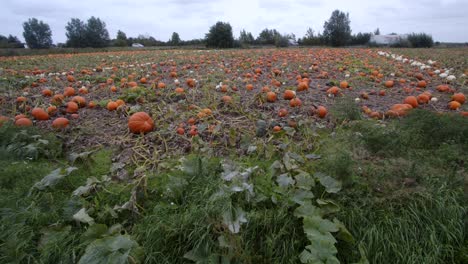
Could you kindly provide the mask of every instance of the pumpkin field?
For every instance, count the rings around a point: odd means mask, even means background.
[[[0,58],[0,263],[429,263],[468,263],[468,102],[468,51],[467,47],[426,49],[312,48],[208,50],[151,49],[9,57]]]

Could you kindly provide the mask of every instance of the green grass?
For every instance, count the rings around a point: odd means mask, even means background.
[[[260,148],[258,152],[241,158],[231,157],[240,170],[258,166],[245,183],[253,185],[254,196],[247,191],[231,192],[232,183],[222,179],[224,159],[187,155],[184,162],[173,159],[166,161],[165,169],[158,171],[148,171],[142,180],[134,182],[122,182],[112,181],[100,183],[87,195],[74,199],[71,193],[91,176],[101,180],[103,175],[110,175],[112,153],[108,150],[97,151],[83,161],[75,162],[78,169],[52,188],[41,191],[31,191],[31,187],[54,169],[70,166],[62,154],[60,141],[52,135],[38,131],[2,127],[1,131],[0,152],[12,144],[21,148],[42,139],[48,139],[34,153],[19,151],[14,155],[0,159],[0,263],[76,263],[85,252],[92,239],[100,238],[93,229],[72,219],[72,215],[83,206],[99,226],[116,227],[139,244],[144,253],[141,263],[193,263],[189,259],[236,263],[300,263],[299,256],[309,242],[304,233],[302,220],[294,216],[296,205],[290,201],[290,193],[278,187],[276,180],[278,175],[270,167],[275,160],[282,160],[287,150],[298,153],[304,146],[278,136],[273,140],[286,146],[284,150]],[[354,263],[364,256],[372,263],[466,263],[468,234],[466,219],[468,209],[463,187],[467,166],[467,121],[456,116],[440,116],[422,111],[414,111],[409,117],[384,123],[348,118],[330,134],[325,130],[307,138],[312,141],[319,159],[305,160],[299,167],[311,174],[320,171],[343,181],[343,190],[337,194],[327,194],[318,182],[311,190],[317,198],[335,201],[341,207],[338,212],[327,215],[329,219],[335,217],[344,223],[354,238],[355,244],[338,239],[338,257],[342,263]],[[237,215],[240,207],[248,222],[241,225],[237,234],[230,231],[224,221],[225,214]],[[116,210],[114,206],[123,204],[132,200],[138,210]]]

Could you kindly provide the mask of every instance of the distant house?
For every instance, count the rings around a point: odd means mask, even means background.
[[[142,48],[145,46],[139,43],[134,43],[133,42],[132,47],[137,48]]]
[[[372,34],[369,43],[374,43],[380,45],[391,45],[399,43],[402,40],[406,40],[408,36],[408,35],[405,34],[401,35],[376,35]]]
[[[292,39],[288,39],[288,45],[291,46],[298,46],[298,42],[296,40]]]

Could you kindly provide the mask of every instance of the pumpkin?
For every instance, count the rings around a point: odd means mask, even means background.
[[[278,116],[280,117],[284,117],[288,115],[288,110],[284,108],[281,108],[278,112]]]
[[[456,101],[450,101],[448,105],[449,109],[453,110],[457,110],[461,105],[460,102]]]
[[[329,94],[331,94],[336,96],[340,91],[340,89],[338,87],[334,86],[330,88],[327,90],[328,95]]]
[[[386,91],[384,90],[380,90],[379,92],[379,96],[385,96],[386,95]]]
[[[75,80],[74,76],[70,75],[67,75],[67,81],[71,82],[75,82]]]
[[[394,81],[390,80],[389,80],[384,83],[385,87],[390,88],[392,88],[394,85]]]
[[[283,98],[286,100],[290,100],[294,98],[296,95],[295,91],[289,90],[285,90],[284,95],[283,93]]]
[[[180,135],[184,135],[185,133],[185,129],[182,127],[178,127],[176,131],[178,135],[179,134]]]
[[[185,92],[183,88],[179,87],[175,89],[175,93],[178,94],[183,94]]]
[[[409,104],[396,104],[391,107],[390,111],[387,112],[387,115],[391,117],[405,116],[413,107]]]
[[[417,87],[424,88],[428,85],[427,84],[426,81],[422,80],[420,81],[418,81],[417,86]]]
[[[462,93],[456,93],[452,96],[452,100],[455,101],[459,102],[460,104],[464,104],[466,100],[466,98],[464,94]]]
[[[48,97],[52,96],[52,91],[49,89],[46,89],[42,90],[42,95],[46,97]]]
[[[140,83],[145,84],[147,83],[147,79],[144,77],[143,76],[140,80]]]
[[[57,107],[53,105],[49,106],[47,109],[47,113],[50,115],[55,115],[57,111]]]
[[[342,88],[343,89],[348,88],[349,85],[347,81],[341,81],[340,84],[340,88]]]
[[[118,104],[117,103],[113,101],[109,101],[107,105],[107,109],[110,111],[113,111],[117,109],[118,108]]]
[[[69,102],[65,105],[67,106],[66,111],[68,113],[75,113],[77,112],[79,107],[78,104],[72,101],[73,102]]]
[[[23,103],[27,101],[27,98],[22,96],[18,97],[17,96],[16,102],[19,103]]]
[[[153,120],[147,113],[143,112],[137,112],[130,117],[128,121],[128,126],[131,132],[134,133],[146,133],[152,131],[154,128],[154,122]]]
[[[19,119],[15,121],[15,125],[21,127],[28,127],[32,126],[32,121],[28,118],[19,118]]]
[[[9,121],[9,118],[5,116],[0,116],[0,127],[5,123]]]
[[[413,108],[417,108],[418,106],[418,101],[416,97],[414,96],[409,96],[405,98],[404,103],[407,104],[411,105]]]
[[[274,126],[273,128],[273,132],[275,132],[276,133],[281,131],[281,127],[279,126]]]
[[[448,92],[450,89],[451,88],[447,85],[438,85],[436,89],[440,92]]]
[[[186,84],[191,88],[195,87],[196,83],[194,79],[190,78],[186,80]],[[227,90],[227,85],[226,88]]]
[[[299,83],[297,87],[297,91],[304,91],[309,89],[309,86],[308,82],[305,82],[303,81]]]
[[[75,89],[71,87],[66,87],[65,89],[64,87],[64,91],[63,95],[66,97],[74,96],[75,94]]]
[[[247,84],[246,87],[246,89],[250,91],[253,90],[254,86],[251,84]]]
[[[91,108],[95,108],[96,104],[94,101],[90,101],[88,104],[88,107]]]
[[[63,117],[60,117],[56,119],[52,122],[52,127],[57,129],[61,129],[67,127],[69,125],[69,121],[68,119]]]
[[[300,107],[302,105],[302,101],[298,98],[294,98],[292,99],[291,99],[289,104],[290,104],[291,107]]]
[[[33,108],[31,112],[31,114],[35,119],[40,120],[48,120],[49,118],[49,114],[41,108]]]
[[[316,111],[317,115],[321,118],[324,118],[327,114],[328,113],[327,109],[323,106],[318,106],[317,110]]]
[[[61,94],[57,94],[55,95],[54,95],[51,101],[52,104],[58,105],[62,104],[64,100],[64,96]]]
[[[277,100],[277,96],[275,92],[267,92],[266,97],[268,102],[275,102]]]
[[[226,104],[228,104],[232,103],[232,97],[227,95],[226,95],[222,97],[222,101]]]
[[[85,107],[86,105],[86,99],[84,97],[80,96],[75,96],[72,98],[72,102],[75,102],[81,109],[81,107]]]
[[[88,89],[87,88],[83,86],[84,87],[81,87],[78,91],[79,94],[88,94]]]
[[[164,82],[160,82],[157,84],[157,88],[161,89],[166,88],[166,84]]]
[[[428,103],[430,99],[429,95],[428,95],[424,93],[421,94],[417,96],[417,100],[419,104],[426,104]]]
[[[20,114],[15,116],[15,121],[22,118],[27,118],[27,116],[23,114]]]
[[[122,99],[121,99],[116,100],[115,102],[118,106],[119,107],[126,104],[125,103]]]

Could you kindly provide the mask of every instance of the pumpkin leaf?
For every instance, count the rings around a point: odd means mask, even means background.
[[[300,170],[295,170],[300,173],[294,176],[294,178],[296,182],[296,186],[301,189],[309,190],[313,187],[315,186],[315,182],[311,175],[308,173],[304,171]]]
[[[86,161],[90,159],[91,159],[91,154],[95,153],[93,152],[95,151],[87,151],[89,152],[75,153],[71,153],[68,158],[68,159],[72,165],[73,164],[77,161],[85,162]]]
[[[121,264],[132,263],[136,262],[140,259],[142,255],[142,251],[137,242],[133,240],[127,235],[119,235],[115,236],[110,236],[95,240],[87,246],[84,254],[79,260],[78,264],[100,264],[104,263]]]
[[[295,190],[294,190],[290,199],[294,202],[298,204],[303,204],[310,200],[310,199],[314,198],[314,194],[310,191],[305,190],[301,189],[297,189]]]
[[[242,223],[247,223],[248,221],[246,218],[246,213],[239,207],[238,207],[231,210],[226,210],[223,214],[223,224],[225,224],[231,232],[235,234],[239,232]]]
[[[83,208],[78,211],[78,212],[73,215],[73,219],[80,222],[90,224],[88,225],[93,225],[94,223],[94,219],[90,217],[87,213],[85,208]]]
[[[329,193],[338,193],[341,189],[342,185],[341,182],[323,173],[318,172],[313,175],[318,179],[321,184],[321,185],[325,187],[325,191]]]
[[[57,184],[64,178],[69,175],[72,171],[79,169],[75,167],[69,167],[65,169],[59,168],[53,171],[44,177],[41,181],[37,182],[33,185],[32,189],[43,190],[44,190],[49,187],[53,187]]]
[[[295,181],[294,180],[292,177],[290,177],[289,173],[286,173],[279,175],[276,180],[276,181],[280,187],[287,187],[294,184]]]

